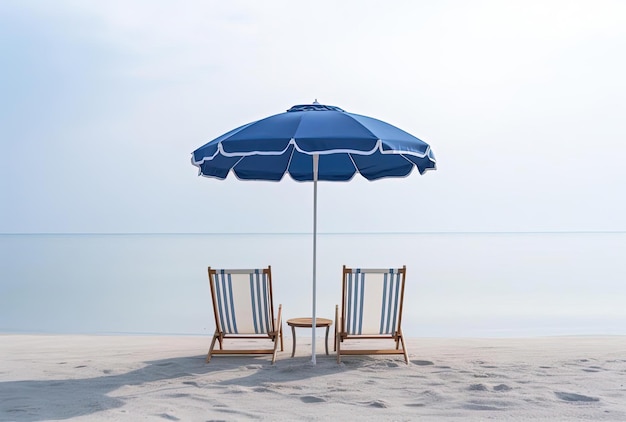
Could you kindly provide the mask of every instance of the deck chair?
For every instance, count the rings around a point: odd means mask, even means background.
[[[366,355],[403,354],[405,361],[408,365],[408,355],[401,327],[404,291],[406,272],[406,266],[396,269],[359,269],[347,268],[344,264],[343,271],[342,294],[341,308],[337,304],[335,319],[335,346],[337,354],[337,362],[341,363],[341,355]],[[363,340],[366,339],[378,339],[382,341],[395,340],[395,348],[379,349],[352,349],[342,348],[342,343],[354,340]]]
[[[278,306],[278,315],[274,317],[271,274],[271,267],[260,269],[214,269],[208,266],[208,274],[216,327],[206,360],[207,364],[214,354],[272,354],[272,365],[276,358],[278,343],[280,342],[281,351],[284,350],[281,316],[282,306]],[[223,349],[223,343],[225,339],[267,339],[274,343],[271,348],[257,349]],[[219,349],[215,350],[216,340],[219,344]]]

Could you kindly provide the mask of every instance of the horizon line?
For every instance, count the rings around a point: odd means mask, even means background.
[[[428,235],[451,234],[599,234],[626,233],[626,230],[500,230],[489,230],[485,231],[475,230],[467,231],[377,231],[367,232],[363,231],[347,232],[332,231],[324,232],[317,232],[318,235]],[[311,232],[1,232],[0,236],[23,235],[113,235],[309,235],[314,234]]]

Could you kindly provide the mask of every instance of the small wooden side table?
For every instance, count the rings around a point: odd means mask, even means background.
[[[296,348],[296,337],[295,328],[312,328],[313,326],[312,318],[295,318],[287,320],[287,324],[291,327],[292,333],[293,344],[292,349],[292,353],[291,357],[294,357]],[[329,355],[328,349],[328,345],[329,329],[332,324],[332,320],[329,319],[316,317],[316,327],[326,327],[325,342],[325,347],[326,355]]]

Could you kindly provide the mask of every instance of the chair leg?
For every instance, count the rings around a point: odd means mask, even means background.
[[[407,349],[406,348],[404,337],[401,333],[400,336],[400,340],[402,344],[402,348],[406,364],[409,364],[408,353]]]
[[[274,364],[276,359],[278,348],[278,343],[279,343],[278,339],[275,339],[274,344],[274,348],[273,352],[272,359],[271,363]]]
[[[341,363],[341,357],[340,342],[339,338],[336,338],[336,348],[337,362],[338,364]]]
[[[217,330],[213,337],[211,343],[210,348],[207,355],[206,362],[207,363],[209,363],[211,359],[212,354],[216,341],[219,338],[220,349],[222,349],[222,342],[221,338],[218,333]]]
[[[280,337],[278,338],[274,337],[274,347],[272,359],[272,364],[274,364],[276,359],[278,348],[279,340],[281,347],[281,351],[283,351],[283,347],[282,324],[282,306],[280,303],[278,307],[278,312],[276,320],[277,328],[275,332],[275,336]]]
[[[276,333],[276,334],[273,340],[274,344],[273,354],[271,363],[274,364],[277,356],[279,341],[281,346],[281,351],[283,351],[283,342],[282,329],[279,329]],[[275,338],[278,337],[280,338]]]
[[[338,365],[341,361],[340,341],[339,328],[338,323],[339,325],[339,308],[337,304],[336,306],[335,319],[335,329],[334,348],[335,352],[336,350],[337,360]]]
[[[281,347],[281,351],[284,351],[283,341],[282,318],[282,304],[279,304],[278,309],[277,321],[278,327],[279,328],[278,332],[280,336]]]
[[[337,345],[338,329],[339,331],[338,325],[339,321],[338,320],[338,314],[339,310],[338,309],[338,305],[336,305],[335,320],[334,335],[333,350],[336,351],[337,351]]]

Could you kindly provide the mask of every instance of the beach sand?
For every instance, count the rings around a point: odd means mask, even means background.
[[[0,421],[76,420],[81,421],[117,421],[158,420],[173,421],[249,420],[383,420],[388,421],[433,420],[599,420],[626,421],[626,336],[602,337],[558,337],[511,339],[461,339],[415,338],[408,341],[410,364],[406,365],[401,356],[347,356],[337,365],[335,355],[325,356],[322,337],[318,342],[317,366],[310,363],[310,339],[299,337],[297,355],[291,359],[291,340],[285,337],[285,351],[278,354],[277,364],[271,365],[269,356],[215,356],[208,365],[204,362],[210,338],[197,336],[0,335]]]

